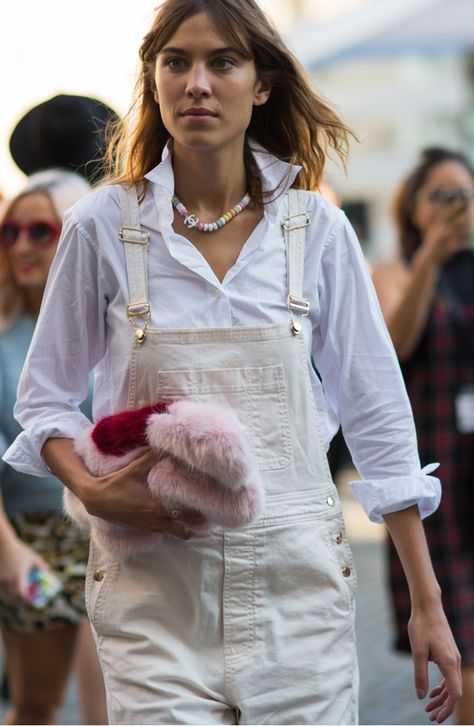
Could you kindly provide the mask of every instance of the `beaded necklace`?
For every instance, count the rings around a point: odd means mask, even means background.
[[[177,196],[173,196],[172,203],[177,211],[184,219],[184,223],[187,228],[191,229],[195,228],[200,231],[207,232],[212,232],[218,230],[230,221],[247,207],[250,201],[250,196],[246,193],[241,201],[236,204],[233,208],[220,217],[215,222],[209,223],[202,223],[197,216],[189,213],[186,208]]]

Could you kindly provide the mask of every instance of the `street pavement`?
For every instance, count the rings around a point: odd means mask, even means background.
[[[360,698],[360,723],[382,725],[394,724],[415,726],[430,723],[423,709],[423,704],[417,700],[414,689],[411,660],[408,656],[395,653],[389,648],[392,637],[389,602],[385,583],[384,546],[385,531],[383,526],[371,524],[343,483],[340,490],[349,538],[352,546],[359,582],[357,600],[357,633],[361,681]],[[72,681],[59,717],[59,724],[80,724],[75,687]],[[434,666],[430,671],[430,684],[435,685],[439,677]],[[0,704],[0,720],[5,713],[5,704]]]

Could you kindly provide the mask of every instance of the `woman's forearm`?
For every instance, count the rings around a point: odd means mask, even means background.
[[[399,359],[404,361],[413,353],[425,329],[439,272],[439,266],[421,249],[413,260],[410,267],[410,278],[402,299],[392,313],[386,315],[386,323]]]
[[[41,452],[43,457],[54,476],[55,476],[80,499],[82,499],[84,491],[91,478],[91,474],[75,450],[73,442],[70,438],[49,438],[45,443]]]
[[[412,607],[428,607],[432,604],[440,602],[441,592],[432,565],[424,531],[417,505],[404,510],[384,515],[384,519],[401,561],[409,587]]]
[[[408,582],[412,607],[411,616],[407,626],[414,667],[415,689],[420,700],[426,696],[429,687],[428,660],[437,664],[443,678],[441,685],[429,692],[429,701],[424,709],[430,714],[430,720],[441,723],[453,712],[456,702],[462,694],[461,659],[442,606],[440,589],[434,573],[418,508],[414,506],[402,511],[383,515],[398,553]]]

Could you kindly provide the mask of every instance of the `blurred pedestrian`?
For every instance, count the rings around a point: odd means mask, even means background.
[[[459,655],[445,619],[420,520],[437,508],[440,482],[420,469],[412,417],[400,373],[357,240],[342,212],[315,193],[329,147],[344,155],[349,132],[333,110],[316,94],[298,63],[254,0],[164,0],[142,45],[136,107],[114,141],[116,171],[113,180],[70,210],[51,273],[35,337],[21,382],[16,414],[25,429],[4,457],[16,468],[42,474],[48,466],[83,504],[85,513],[126,527],[124,541],[140,535],[152,540],[149,551],[117,557],[93,538],[87,580],[88,604],[106,680],[110,721],[123,724],[218,723],[353,723],[357,722],[358,676],[354,631],[355,576],[337,493],[328,470],[325,446],[339,420],[363,480],[353,487],[372,519],[386,521],[404,562],[412,590],[415,620],[411,634],[417,646],[416,683],[423,697],[428,688],[425,666],[431,653],[446,680],[435,711],[440,722],[450,715],[460,691]],[[145,406],[201,403],[238,418],[236,431],[247,439],[253,456],[238,458],[265,485],[267,501],[260,519],[241,528],[196,533],[203,519],[200,504],[158,495],[160,483],[180,472],[184,491],[196,476],[205,495],[222,493],[218,482],[209,478],[210,453],[197,445],[195,469],[184,471],[180,458],[146,452],[125,466],[95,477],[77,454],[72,440],[90,429],[77,407],[91,368],[95,368],[94,413],[97,418],[119,412],[127,421]],[[175,432],[182,445],[194,430],[191,416]],[[146,487],[151,469],[162,471],[153,498]],[[216,435],[223,462],[215,476],[225,479],[227,450]],[[175,420],[169,410],[153,414],[153,425]],[[312,354],[324,385],[310,366]]]
[[[39,479],[16,471],[2,462],[0,473],[0,624],[5,651],[11,708],[6,721],[13,724],[46,724],[53,723],[73,666],[78,672],[81,709],[85,723],[106,723],[105,701],[101,673],[85,609],[84,584],[89,538],[65,520],[61,512],[62,484],[51,475]],[[0,221],[0,448],[4,452],[21,430],[12,417],[18,382],[34,330],[50,266],[55,254],[65,210],[91,189],[83,177],[66,171],[50,170],[32,175],[22,190],[13,198],[5,201]],[[61,589],[43,605],[41,587],[57,581]],[[74,363],[62,360],[55,363],[56,370]],[[56,330],[58,335],[67,335],[67,331]]]
[[[441,587],[444,608],[462,656],[463,696],[456,714],[456,724],[474,724],[474,342],[474,169],[465,155],[446,148],[429,148],[424,150],[416,167],[403,182],[394,202],[394,210],[400,241],[400,258],[394,262],[377,268],[374,272],[374,280],[384,315],[400,360],[414,414],[422,462],[441,461],[440,476],[443,483],[443,495],[439,509],[424,524],[436,575]],[[409,592],[398,557],[390,547],[390,576],[397,632],[396,647],[401,650],[410,651],[407,622],[410,611]]]

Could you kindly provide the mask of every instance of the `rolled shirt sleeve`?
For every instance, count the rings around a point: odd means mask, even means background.
[[[89,372],[104,354],[105,301],[100,292],[100,264],[95,243],[85,232],[70,210],[65,216],[61,238],[49,275],[40,313],[20,381],[14,415],[24,430],[5,453],[4,460],[18,471],[37,476],[49,476],[50,472],[41,456],[42,447],[48,438],[56,437],[74,438],[81,429],[89,425],[89,420],[79,409],[80,403],[87,397]]]
[[[347,220],[343,217],[327,240],[322,253],[318,290],[319,313],[313,332],[313,356],[321,376],[327,401],[338,419],[356,467],[363,480],[350,482],[353,493],[372,521],[382,523],[383,515],[417,504],[422,517],[428,516],[438,507],[442,488],[438,479],[430,475],[438,465],[420,466],[413,415],[396,355],[382,316],[370,276],[357,239]]]

